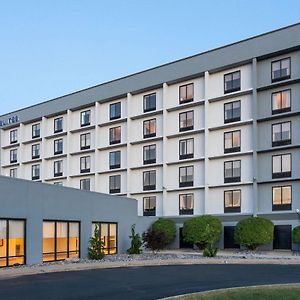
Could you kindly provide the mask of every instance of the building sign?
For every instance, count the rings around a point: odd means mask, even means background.
[[[19,117],[17,116],[13,116],[11,117],[6,120],[0,120],[0,127],[12,124],[19,122]]]

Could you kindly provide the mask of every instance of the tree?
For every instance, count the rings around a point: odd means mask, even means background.
[[[274,227],[273,223],[269,220],[264,218],[258,217],[250,217],[239,222],[236,227],[234,237],[236,243],[245,246],[251,250],[255,250],[259,245],[270,244],[273,240],[273,235]]]
[[[155,253],[164,248],[167,243],[167,238],[165,233],[161,231],[155,230],[154,231],[151,227],[150,229],[143,233],[142,238],[143,236],[143,241],[145,245],[145,247],[150,249]]]
[[[152,224],[151,228],[155,231],[163,232],[165,234],[166,240],[166,245],[171,243],[175,238],[176,234],[176,226],[174,221],[170,219],[164,219],[160,218]]]
[[[101,239],[99,228],[99,227],[97,224],[95,227],[93,236],[90,238],[89,242],[88,255],[89,259],[95,260],[99,260],[103,259],[105,255],[104,250],[104,243]]]
[[[135,233],[135,225],[134,223],[131,227],[131,236],[129,236],[131,240],[131,246],[127,251],[128,254],[139,254],[143,251],[139,248],[142,246],[142,241],[140,235],[137,233]]]
[[[300,244],[300,226],[298,226],[294,228],[293,231],[293,242],[299,244]]]

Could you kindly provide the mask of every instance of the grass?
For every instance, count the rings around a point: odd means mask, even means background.
[[[240,300],[238,299],[247,300],[300,300],[300,285],[275,285],[273,286],[252,287],[246,288],[240,288],[223,290],[207,292],[197,293],[179,297],[176,298],[176,300]]]

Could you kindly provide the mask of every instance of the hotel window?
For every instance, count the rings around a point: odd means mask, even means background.
[[[40,144],[36,144],[32,145],[32,159],[35,159],[40,158]]]
[[[184,112],[179,114],[179,130],[180,132],[184,131],[193,130],[194,126],[194,111],[187,111],[189,112]]]
[[[184,159],[193,158],[194,156],[194,139],[192,138],[188,139],[184,139],[179,141],[179,158],[180,160]]]
[[[225,132],[224,135],[224,153],[238,152],[241,151],[241,131],[239,130],[235,130],[237,131]]]
[[[90,172],[91,164],[91,157],[89,156],[83,156],[85,157],[80,157],[80,173],[88,173]]]
[[[235,160],[233,161],[228,161],[224,162],[224,183],[236,182],[240,182],[241,180],[241,161],[239,160]]]
[[[120,168],[121,160],[121,151],[114,151],[109,153],[109,168],[112,169]]]
[[[80,188],[81,190],[85,190],[90,191],[90,179],[88,178],[89,179],[84,179],[80,180]]]
[[[54,133],[62,132],[63,130],[63,117],[59,117],[59,118],[54,119]]]
[[[241,119],[241,101],[236,101],[232,102],[226,103],[224,105],[224,123],[228,123],[240,121]]]
[[[291,122],[289,121],[290,122],[286,122],[274,124],[272,126],[272,146],[278,146],[291,144]]]
[[[90,125],[90,120],[91,112],[92,111],[89,110],[81,112],[80,116],[81,126],[82,127]]]
[[[17,177],[17,168],[12,168],[14,169],[10,169],[10,177],[15,178]]]
[[[63,186],[63,182],[59,181],[61,182],[55,182],[52,184],[59,186]]]
[[[143,106],[144,112],[147,112],[156,110],[156,93],[151,93],[153,94],[145,95],[143,98]]]
[[[121,175],[112,175],[114,176],[109,176],[109,192],[110,194],[119,193],[121,192]]]
[[[185,85],[179,87],[179,100],[180,104],[190,102],[192,102],[194,97],[194,84],[192,83]]]
[[[17,129],[13,130],[11,130],[10,133],[10,144],[18,143],[17,142],[18,140]]]
[[[111,254],[117,254],[117,248],[118,242],[117,237],[118,239],[117,231],[118,233],[118,228],[117,223],[116,223],[115,223],[93,222],[92,227],[92,234],[94,237],[96,225],[98,227],[99,233],[101,240],[104,244],[104,252],[106,255]]]
[[[156,119],[150,119],[152,120],[147,120],[143,122],[143,136],[144,138],[155,137],[156,135]]]
[[[63,161],[61,160],[57,161],[55,161],[54,164],[54,177],[58,177],[63,175]]]
[[[0,219],[0,267],[15,266],[25,264],[25,220],[9,219]]]
[[[32,138],[36,138],[40,137],[40,123],[32,125]]]
[[[10,150],[10,163],[13,164],[11,163],[16,163],[17,161],[17,149],[14,149]]]
[[[233,213],[240,212],[241,210],[241,190],[226,190],[228,191],[224,191],[224,213]]]
[[[275,61],[274,60],[271,64],[272,82],[280,81],[282,80],[289,79],[291,75],[291,59],[289,58],[284,58],[286,59],[282,59]]]
[[[120,118],[121,116],[121,102],[117,102],[117,103],[110,104],[110,120],[114,120]]]
[[[52,221],[44,220],[43,223],[43,262],[62,260],[69,258],[80,258],[80,222],[72,221]]]
[[[185,167],[180,167],[179,170],[179,187],[186,187],[193,186],[194,182],[194,167],[192,166],[187,166]]]
[[[89,133],[84,133],[86,134],[81,134],[80,137],[80,149],[83,150],[90,149],[91,143],[91,134]]]
[[[143,147],[143,163],[144,165],[149,164],[156,163],[156,145],[154,144],[152,145],[148,145]]]
[[[144,197],[143,200],[143,216],[155,216],[156,214],[156,198],[155,196],[152,196],[148,197]]]
[[[272,115],[277,114],[285,112],[291,111],[291,90],[283,90],[285,91],[281,91],[273,93],[272,94]]]
[[[229,73],[224,75],[224,94],[233,92],[238,91],[241,89],[241,75],[240,71],[234,71],[236,72]]]
[[[152,171],[147,171],[143,172],[143,189],[144,191],[151,190],[155,190],[156,188],[156,171],[154,170],[150,170]]]
[[[63,153],[63,139],[56,139],[58,140],[54,140],[54,155],[61,154]]]
[[[121,126],[117,126],[119,127],[110,128],[109,131],[109,141],[110,145],[115,144],[117,144],[121,142]]]
[[[194,194],[192,193],[188,193],[190,194],[180,194],[179,197],[179,215],[193,215],[194,211]]]
[[[281,155],[273,155],[272,158],[272,178],[278,178],[291,177],[291,154],[283,154]]]
[[[272,209],[273,211],[282,210],[291,210],[292,208],[292,187],[290,186],[278,186],[272,188]]]
[[[38,164],[36,165],[32,165],[32,180],[39,180],[40,178],[40,165]]]

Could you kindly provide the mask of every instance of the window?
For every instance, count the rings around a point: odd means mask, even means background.
[[[224,94],[233,92],[238,91],[241,89],[241,75],[240,71],[234,71],[236,72],[229,73],[224,75]]]
[[[224,191],[224,212],[227,213],[231,213],[240,212],[241,210],[241,190],[227,190],[229,191]]]
[[[194,182],[193,180],[194,178],[194,167],[192,166],[187,166],[185,167],[180,167],[179,170],[179,187],[184,187],[193,186]]]
[[[194,93],[194,84],[192,83],[185,85],[179,87],[179,100],[180,104],[184,103],[191,102],[193,101]]]
[[[97,226],[101,240],[104,244],[104,252],[106,255],[109,254],[116,254],[118,249],[117,248],[118,242],[117,238],[118,238],[117,232],[118,234],[118,224],[116,223],[93,222],[92,227],[92,234],[94,237],[96,225]]]
[[[154,170],[150,170],[152,171],[147,171],[143,172],[143,189],[144,191],[151,190],[155,190],[156,188],[156,171]]]
[[[61,154],[63,153],[63,139],[56,139],[58,140],[54,140],[54,155]]]
[[[143,216],[155,216],[156,214],[156,198],[155,196],[152,196],[148,197],[144,197],[143,200]]]
[[[110,120],[112,120],[117,119],[121,117],[121,102],[117,102],[117,103],[110,104]]]
[[[38,164],[36,165],[32,165],[32,180],[39,180],[40,178],[40,165]]]
[[[227,132],[224,133],[224,153],[238,152],[241,151],[241,131],[239,130],[235,131]]]
[[[188,194],[180,194],[179,197],[179,215],[193,215],[194,211],[193,206],[194,208],[194,194],[192,193]]]
[[[273,155],[272,158],[272,178],[276,178],[291,177],[291,154],[283,154],[281,155]]]
[[[180,132],[184,131],[193,130],[194,126],[194,112],[192,111],[187,111],[189,112],[184,112],[179,114],[179,130]]]
[[[25,220],[9,219],[0,219],[0,267],[4,267],[25,264]]]
[[[86,190],[90,191],[90,179],[88,178],[89,179],[84,179],[80,180],[80,189],[82,190]]]
[[[114,151],[109,153],[109,168],[112,169],[120,168],[121,158],[121,151]]]
[[[17,168],[12,168],[14,169],[10,169],[10,177],[15,178],[17,177]]]
[[[43,262],[62,260],[69,258],[80,258],[80,222],[72,221],[52,221],[44,220],[43,223]]]
[[[272,146],[278,146],[291,144],[291,123],[290,121],[288,122],[273,124],[272,127]]]
[[[55,182],[52,184],[59,186],[63,186],[63,182],[59,181],[60,182]]]
[[[152,120],[147,120],[143,122],[143,134],[144,138],[155,137],[156,135],[156,119],[150,119]]]
[[[32,125],[32,138],[36,138],[40,137],[40,123]]]
[[[116,193],[120,193],[121,189],[121,175],[112,175],[114,176],[109,176],[109,193],[111,194]]]
[[[10,144],[18,143],[17,142],[18,140],[17,129],[13,130],[11,130],[10,133]]]
[[[63,117],[59,117],[59,118],[54,119],[54,133],[62,132],[63,130]]]
[[[156,163],[156,145],[154,144],[152,145],[144,146],[143,149],[143,161],[144,165],[149,164]]]
[[[228,161],[224,162],[224,183],[237,182],[241,181],[241,161],[239,160],[236,160],[232,161]]]
[[[40,144],[36,144],[32,145],[32,159],[36,159],[40,157]]]
[[[91,164],[91,160],[90,156],[83,156],[85,157],[80,157],[80,173],[88,173],[90,172]]]
[[[193,158],[194,156],[194,139],[192,138],[188,139],[184,139],[179,141],[179,158],[180,160],[183,159]]]
[[[89,110],[81,112],[80,117],[81,123],[81,127],[82,127],[90,125],[90,120],[91,112],[92,111]]]
[[[83,150],[90,149],[91,143],[91,134],[89,133],[84,133],[86,134],[81,134],[80,137],[80,149]]]
[[[232,102],[226,103],[224,105],[224,123],[228,123],[240,121],[241,119],[241,101],[236,101]]]
[[[17,149],[14,149],[10,150],[10,163],[13,164],[11,163],[16,163],[17,161]]]
[[[109,131],[109,139],[110,145],[120,143],[121,141],[121,126],[117,126],[119,127],[110,128]]]
[[[290,58],[284,58],[286,59],[282,59],[275,61],[274,60],[271,64],[272,79],[272,83],[273,82],[289,79],[291,74],[291,62]]]
[[[63,175],[63,161],[61,160],[57,161],[55,161],[54,164],[54,177],[58,177]]]
[[[291,210],[292,206],[291,204],[292,202],[292,190],[291,186],[278,186],[272,188],[272,209],[273,211],[280,210]]]
[[[281,91],[273,93],[272,94],[272,115],[277,114],[285,112],[291,111],[291,90],[283,90],[285,91]]]
[[[144,112],[148,112],[151,111],[156,110],[156,93],[151,93],[153,94],[145,95],[143,99],[143,104]]]

